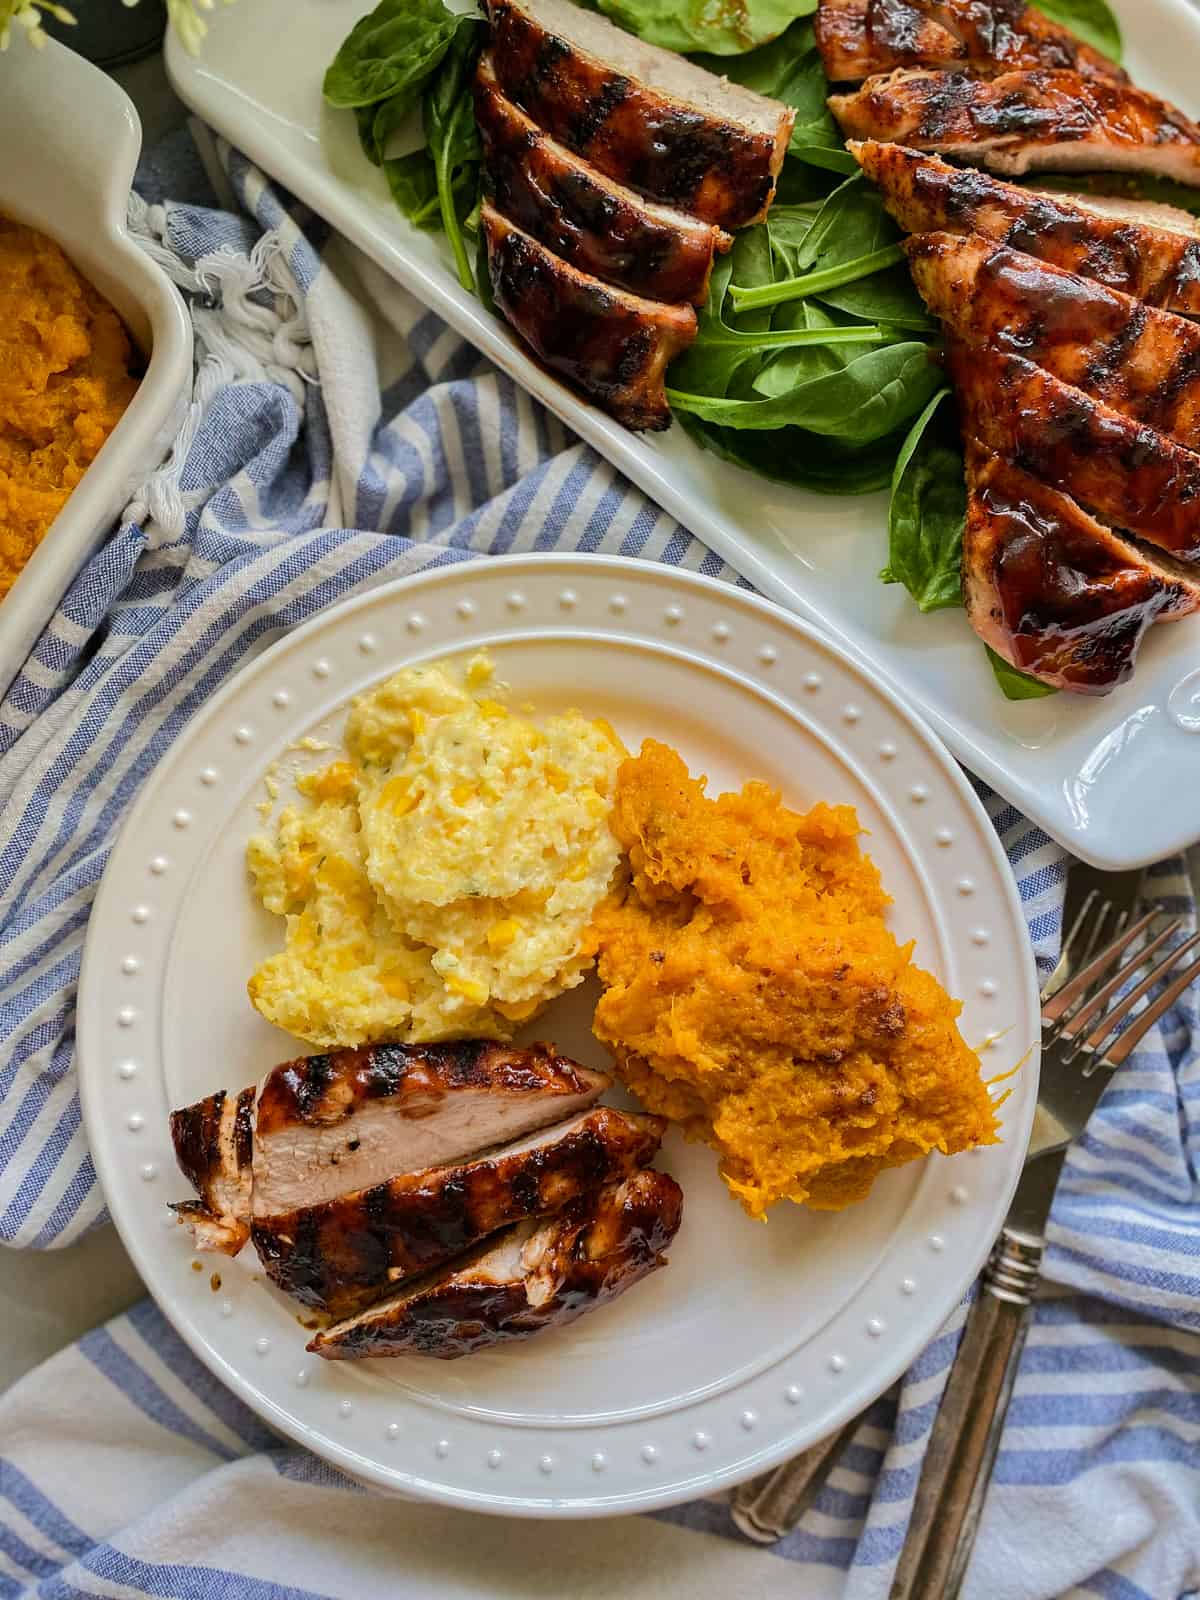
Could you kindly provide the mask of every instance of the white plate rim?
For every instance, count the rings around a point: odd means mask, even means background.
[[[971,1251],[962,1255],[949,1290],[927,1296],[936,1310],[879,1358],[868,1385],[848,1383],[837,1403],[822,1410],[820,1432],[786,1431],[751,1456],[698,1470],[670,1485],[589,1496],[496,1492],[484,1494],[405,1470],[328,1437],[256,1388],[252,1375],[220,1355],[161,1279],[148,1218],[162,1198],[143,1189],[141,1208],[130,1204],[131,1180],[116,1166],[115,1139],[130,1140],[127,1125],[115,1126],[122,1109],[111,1096],[111,1077],[103,1073],[107,1035],[98,1012],[104,984],[101,974],[101,932],[114,924],[121,861],[177,768],[240,694],[267,678],[276,662],[345,618],[487,573],[511,582],[552,573],[574,594],[595,580],[661,583],[668,594],[719,597],[722,607],[758,616],[841,662],[880,698],[977,824],[974,839],[988,858],[1019,949],[1028,947],[1027,929],[1014,878],[998,837],[971,786],[952,758],[889,686],[868,677],[860,664],[826,636],[771,602],[706,576],[649,562],[594,555],[535,554],[498,557],[465,564],[443,564],[352,597],[295,629],[238,672],[193,719],[141,791],[110,858],[90,919],[80,979],[78,1026],[79,1078],[85,1128],[114,1222],[136,1266],[164,1313],[197,1356],[246,1403],[280,1431],[356,1478],[386,1490],[470,1509],[507,1515],[589,1517],[658,1509],[720,1489],[765,1469],[842,1424],[901,1376],[943,1323],[980,1269],[1009,1204],[1019,1173],[1035,1105],[1037,989],[1032,954],[1018,964],[1019,1008],[1030,1022],[1030,1053],[1025,1059],[1021,1116],[1002,1146],[1008,1170]],[[409,657],[454,653],[453,643],[432,651],[410,641]]]
[[[247,118],[230,101],[219,75],[187,55],[175,36],[168,34],[165,63],[173,86],[184,102],[465,337],[760,590],[834,636],[841,646],[909,693],[925,718],[963,762],[1081,859],[1103,870],[1119,871],[1148,865],[1189,847],[1200,835],[1196,808],[1164,801],[1141,817],[1139,829],[1129,829],[1117,808],[1102,817],[1089,812],[1091,776],[1080,798],[1074,789],[1083,777],[1069,762],[1049,774],[1023,762],[1020,744],[1004,746],[1007,762],[939,706],[924,687],[886,663],[872,638],[856,639],[806,593],[801,562],[768,557],[753,538],[715,512],[701,495],[690,494],[644,442],[583,401],[531,360],[513,337],[447,269],[431,271],[398,243],[364,223],[355,192],[317,161],[301,158],[265,114]],[[1117,693],[1125,696],[1123,720],[1096,743],[1085,764],[1107,774],[1114,756],[1145,737],[1146,664],[1142,662],[1140,703],[1137,677]],[[1172,763],[1183,783],[1200,717],[1181,718],[1170,708],[1174,694],[1200,698],[1200,675],[1185,665],[1180,682],[1158,684],[1153,712],[1161,712],[1166,739],[1176,741],[1181,727],[1194,730]],[[1192,30],[1200,48],[1200,20],[1189,0],[1151,0],[1158,29],[1168,15],[1181,32]],[[1134,32],[1133,0],[1112,0],[1128,42]],[[236,16],[221,18],[221,26],[239,26]]]

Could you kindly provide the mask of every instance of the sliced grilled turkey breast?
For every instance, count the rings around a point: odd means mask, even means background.
[[[714,252],[728,249],[732,239],[722,229],[643,198],[606,177],[542,131],[500,89],[489,55],[485,53],[479,64],[475,88],[476,119],[483,141],[485,183],[488,196],[501,214],[577,269],[649,299],[700,304],[706,299]]]
[[[1131,86],[1070,71],[1043,70],[1008,72],[988,80],[960,72],[937,72],[915,69],[870,79],[855,93],[831,96],[829,104],[847,138],[894,141],[914,148],[939,151],[1012,175],[1037,170],[1111,169],[1150,172],[1190,184],[1200,184],[1200,128],[1185,115],[1158,98]]]
[[[894,145],[868,141],[850,146],[867,176],[879,186],[886,208],[907,233],[943,230],[958,233],[974,232],[1164,309],[1200,315],[1200,227],[1187,213],[1155,204],[1047,193],[1018,187],[978,171],[954,167],[936,157]]]
[[[589,1193],[546,1222],[521,1222],[446,1269],[418,1278],[403,1290],[318,1333],[307,1348],[326,1359],[346,1360],[411,1353],[452,1360],[487,1346],[524,1338],[545,1328],[564,1325],[618,1295],[666,1263],[663,1253],[679,1228],[683,1194],[672,1178],[656,1171],[640,1171],[623,1181]]]
[[[1181,616],[1200,607],[1200,589],[1190,578],[1120,538],[1087,514],[1072,498],[1033,479],[1005,461],[971,445],[967,454],[968,505],[963,548],[964,595],[970,621],[981,638],[1014,667],[1064,691],[1103,696],[1130,677],[1142,639],[1154,621]]]
[[[814,24],[825,73],[831,82],[855,81],[900,67],[968,68],[978,73],[1041,67],[1070,70],[1125,82],[1127,74],[1114,62],[1022,0],[822,0]]]
[[[947,364],[959,398],[965,437],[1072,497],[1102,521],[1135,534],[1184,561],[1200,559],[1200,457],[1149,426],[1136,422],[1018,356],[961,342],[952,336],[947,344]]]
[[[181,1202],[172,1207],[180,1221],[191,1228],[198,1248],[236,1255],[248,1238],[251,1201],[255,1088],[251,1087],[236,1095],[222,1090],[195,1105],[171,1113],[170,1130],[178,1164],[199,1195],[199,1202]]]
[[[671,416],[665,393],[665,370],[672,358],[695,339],[698,324],[693,306],[648,300],[610,286],[566,263],[536,240],[508,221],[487,201],[481,209],[493,295],[504,317],[546,365],[632,430],[660,430],[670,426]]]
[[[314,1206],[254,1221],[251,1236],[268,1275],[278,1287],[303,1302],[341,1315],[405,1278],[440,1265],[497,1230],[522,1220],[548,1215],[601,1185],[616,1181],[653,1160],[666,1128],[664,1119],[600,1107],[471,1160],[415,1173]]]
[[[487,0],[495,71],[504,90],[548,133],[616,181],[726,229],[760,220],[770,203],[794,122],[794,112],[778,102],[718,78],[678,54],[649,45],[599,15],[564,0]]]
[[[975,235],[932,233],[910,237],[905,246],[915,283],[931,311],[963,339],[1016,353],[1124,414],[1156,428],[1192,450],[1200,449],[1200,327],[1180,316],[1150,308],[1134,298]]]
[[[262,1217],[323,1203],[345,1193],[383,1183],[397,1175],[455,1161],[589,1109],[612,1080],[573,1063],[544,1044],[521,1049],[486,1041],[460,1041],[435,1045],[379,1045],[298,1059],[272,1069],[259,1091],[256,1113],[245,1110],[243,1128],[253,1120],[252,1189],[246,1164],[240,1158],[245,1136],[226,1135],[225,1091],[171,1116],[171,1127],[178,1160],[211,1211],[214,1197],[229,1202],[221,1212],[247,1231],[251,1215]],[[238,1105],[253,1105],[253,1088],[240,1095]]]

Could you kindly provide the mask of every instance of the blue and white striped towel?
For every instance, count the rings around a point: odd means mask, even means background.
[[[105,1216],[80,1124],[73,1065],[74,991],[89,905],[129,799],[193,712],[251,654],[333,601],[427,565],[510,549],[600,549],[734,577],[720,562],[417,304],[285,198],[234,152],[218,150],[231,209],[138,203],[134,221],[150,249],[190,294],[200,360],[193,408],[175,453],[77,583],[0,709],[0,1238],[19,1247],[65,1245]],[[148,1302],[57,1357],[0,1401],[0,1596],[406,1597],[559,1596],[885,1597],[929,1427],[961,1327],[961,1310],[894,1392],[873,1408],[798,1531],[772,1552],[736,1540],[723,1502],[703,1502],[622,1525],[524,1528],[368,1496],[308,1455],[279,1441],[198,1365]],[[1068,1595],[1175,1600],[1200,1588],[1200,1053],[1194,992],[1123,1070],[1070,1162],[1056,1202],[1048,1293],[1029,1340],[966,1593],[969,1600],[1055,1600]],[[1040,961],[1051,962],[1058,938],[1066,858],[1008,806],[983,794],[1013,863]],[[1153,895],[1192,916],[1191,895],[1178,861],[1150,874]]]

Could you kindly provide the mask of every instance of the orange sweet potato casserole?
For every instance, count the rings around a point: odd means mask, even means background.
[[[875,866],[860,848],[854,809],[820,804],[800,815],[761,782],[711,800],[672,749],[651,740],[619,769],[613,828],[630,861],[627,879],[598,911],[593,927],[603,990],[593,1031],[613,1052],[621,1077],[648,1109],[671,1118],[719,1152],[722,1177],[750,1214],[758,1218],[781,1197],[822,1209],[839,1209],[865,1196],[879,1172],[937,1150],[949,1154],[996,1141],[996,1116],[976,1058],[957,1031],[959,1004],[911,960],[912,946],[898,944],[883,920],[888,901]]]
[[[131,373],[131,345],[120,319],[94,288],[79,276],[56,243],[33,229],[0,217],[0,599],[6,594],[132,399],[138,383]]]

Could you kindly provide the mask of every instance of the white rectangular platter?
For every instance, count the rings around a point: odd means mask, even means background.
[[[1200,629],[1194,619],[1151,631],[1132,682],[1103,700],[1064,696],[1015,703],[1004,700],[962,611],[922,616],[899,586],[885,586],[876,579],[886,553],[886,496],[826,497],[772,483],[703,453],[677,426],[664,435],[636,437],[581,400],[531,362],[506,329],[458,284],[440,236],[418,233],[392,205],[383,177],[360,153],[352,113],[330,111],[321,100],[321,79],[340,42],[371,0],[247,0],[216,13],[200,59],[189,58],[172,36],[166,56],[174,87],[195,112],[312,208],[490,357],[765,594],[801,613],[851,648],[931,723],[959,759],[1080,857],[1113,871],[1160,859],[1200,837]],[[1198,112],[1195,65],[1200,59],[1200,14],[1185,0],[1113,0],[1126,35],[1126,60],[1136,82]]]

